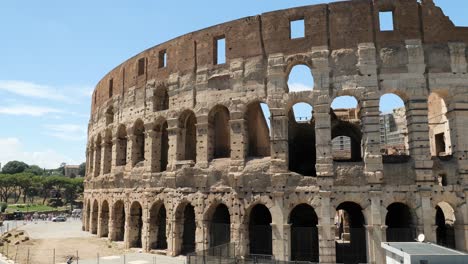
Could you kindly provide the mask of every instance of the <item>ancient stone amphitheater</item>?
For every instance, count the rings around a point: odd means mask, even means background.
[[[173,256],[229,244],[233,245],[237,256],[258,256],[284,260],[304,260],[323,263],[383,263],[382,241],[411,241],[422,232],[429,241],[461,250],[468,250],[468,121],[467,28],[456,27],[432,0],[356,0],[282,10],[237,20],[187,34],[144,51],[115,68],[98,83],[93,95],[87,147],[87,169],[83,226],[85,230],[113,241],[122,241],[127,248],[140,248]],[[382,152],[380,98],[390,93],[397,95],[404,101],[407,152]],[[288,87],[289,74],[296,65],[306,65],[314,76],[313,90],[295,92]],[[331,110],[332,101],[341,96],[353,96],[358,103],[354,122]],[[332,139],[340,136],[350,138],[351,158],[333,158]],[[296,103],[307,103],[313,107],[313,119],[298,122],[291,109]],[[304,23],[304,36],[292,37],[291,24]],[[393,27],[383,31],[380,17],[390,13]],[[266,107],[271,115],[265,118]]]

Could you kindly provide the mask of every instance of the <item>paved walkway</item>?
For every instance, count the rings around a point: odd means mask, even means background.
[[[161,255],[148,254],[142,253],[135,253],[133,254],[128,254],[120,256],[111,256],[103,257],[99,258],[99,262],[97,259],[83,260],[79,260],[78,264],[98,264],[96,263],[103,264],[186,264],[186,257],[169,257]],[[72,263],[76,264],[76,261]],[[56,264],[62,264],[61,262]]]

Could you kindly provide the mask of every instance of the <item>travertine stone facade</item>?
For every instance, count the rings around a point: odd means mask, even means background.
[[[142,52],[114,69],[99,82],[94,92],[88,134],[84,229],[115,241],[123,240],[127,247],[142,247],[145,251],[162,250],[172,256],[227,243],[235,243],[236,255],[265,254],[280,260],[309,260],[324,263],[383,263],[381,241],[412,240],[417,233],[425,233],[427,240],[468,251],[468,90],[467,57],[468,29],[455,26],[431,0],[361,0],[318,5],[271,12],[230,22],[185,35]],[[383,157],[380,150],[379,100],[386,93],[398,94],[405,103],[408,135],[409,155],[398,158]],[[330,111],[331,101],[342,95],[354,96],[359,103],[360,128],[334,119]],[[345,135],[357,140],[360,156],[351,162],[333,161],[331,142],[334,137]],[[308,66],[314,78],[314,90],[290,93],[287,83],[290,70],[299,63]],[[294,124],[290,114],[291,107],[300,101],[314,106],[313,119],[307,124]],[[393,11],[394,31],[380,31],[378,14],[383,11]],[[290,21],[302,19],[305,24],[305,38],[290,39]],[[226,64],[216,64],[217,39],[226,39]],[[263,117],[259,103],[266,103],[271,113],[269,125]]]

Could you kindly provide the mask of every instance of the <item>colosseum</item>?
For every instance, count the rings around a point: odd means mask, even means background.
[[[385,241],[413,241],[418,234],[424,234],[427,241],[468,252],[468,141],[462,134],[468,134],[468,89],[467,58],[468,28],[457,27],[432,0],[354,0],[281,10],[236,20],[184,35],[144,51],[116,67],[98,83],[93,94],[88,134],[83,229],[112,241],[121,241],[125,247],[175,256],[231,244],[237,257],[261,256],[283,261],[301,260],[324,263],[384,263],[381,243]],[[398,96],[405,104],[400,114],[405,122],[405,151],[382,152],[380,100],[387,94]],[[308,67],[314,80],[311,90],[295,91],[288,86],[289,75],[295,66]],[[354,97],[359,104],[353,109],[334,111],[330,105],[341,96]],[[291,108],[298,103],[305,103],[313,107],[312,119],[299,121]],[[337,137],[348,138],[349,151],[335,158],[332,141]],[[391,14],[393,27],[384,30],[379,19],[385,14]],[[292,36],[292,23],[304,23],[303,36]]]

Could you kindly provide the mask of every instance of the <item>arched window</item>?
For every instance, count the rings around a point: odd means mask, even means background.
[[[354,162],[362,160],[361,148],[362,134],[360,130],[361,123],[360,118],[360,108],[356,99],[351,96],[341,96],[336,98],[335,98],[331,105],[331,121],[332,155],[334,161],[349,161]]]
[[[393,203],[387,207],[387,214],[385,219],[385,223],[387,227],[386,233],[388,242],[413,242],[416,237],[416,231],[412,215],[410,208],[406,205],[402,203]]]
[[[247,120],[248,140],[248,156],[253,157],[265,157],[270,156],[270,113],[267,105],[259,102],[255,102],[248,105],[246,114],[245,119]]]
[[[452,147],[450,133],[450,129],[449,122],[446,115],[447,109],[444,99],[436,93],[431,93],[428,99],[428,114],[429,130],[429,134],[431,153],[432,156],[447,156],[452,154]]]
[[[296,103],[290,110],[288,116],[289,117],[288,126],[289,170],[306,176],[315,176],[316,174],[315,166],[316,160],[315,133],[315,121],[313,118],[312,113],[313,109],[309,104],[303,103]]]
[[[133,148],[132,158],[133,166],[142,161],[144,161],[145,157],[145,128],[142,120],[138,119],[135,123],[133,129],[134,137],[134,141],[132,146]]]
[[[112,231],[111,238],[112,241],[123,241],[125,236],[125,223],[126,219],[124,203],[121,201],[117,201],[114,205],[112,209],[112,214],[113,223],[114,227]]]
[[[382,155],[387,156],[396,156],[409,155],[408,132],[407,124],[406,109],[403,100],[398,96],[394,94],[385,94],[380,99],[380,130],[381,138],[380,142]]]
[[[291,212],[289,218],[289,222],[291,226],[291,260],[296,261],[309,261],[314,263],[319,261],[319,241],[317,224],[318,226],[318,218],[314,209],[310,205],[304,204],[299,204]]]
[[[130,221],[128,230],[129,234],[129,243],[130,247],[141,248],[142,246],[142,229],[143,225],[142,214],[142,208],[140,204],[141,203],[135,202],[131,205],[130,212]]]
[[[168,134],[168,125],[165,119],[162,123],[161,121],[160,124],[156,125],[155,130],[157,134],[157,136],[159,140],[158,144],[154,145],[158,148],[152,152],[156,154],[155,156],[158,160],[154,161],[153,160],[154,164],[158,163],[156,167],[158,168],[158,172],[162,172],[167,170],[168,160],[169,141]]]
[[[157,87],[154,93],[153,102],[153,107],[154,111],[159,111],[168,110],[169,108],[169,96],[167,90],[168,89],[164,86],[160,86],[158,87]]]
[[[113,106],[111,106],[107,109],[106,114],[106,125],[109,125],[113,123],[114,121],[114,110]]]
[[[196,161],[196,123],[197,123],[195,115],[192,111],[186,111],[179,117],[179,125],[182,130],[182,135],[181,142],[184,147],[184,151],[182,156],[182,160],[189,160]]]
[[[150,214],[149,237],[149,247],[152,249],[167,249],[166,225],[166,210],[164,204],[158,203],[152,206],[150,210]]]
[[[195,251],[196,224],[195,219],[195,214],[194,207],[190,203],[186,203],[178,206],[175,213],[176,220],[175,224],[176,232],[180,232],[178,234],[182,235],[181,239],[176,240],[178,243],[175,250],[176,254],[180,254],[185,255]]]
[[[436,231],[437,244],[454,249],[456,248],[455,241],[455,233],[454,226],[456,220],[454,210],[448,203],[444,202],[440,202],[436,208],[436,217],[435,221],[437,226]]]
[[[335,231],[336,255],[336,259],[337,263],[367,263],[366,244],[366,233],[364,217],[361,206],[352,202],[344,202],[338,206],[335,216],[335,223],[337,223]]]
[[[103,201],[101,205],[101,212],[100,216],[99,221],[101,221],[100,226],[101,227],[100,232],[98,235],[100,237],[106,237],[108,236],[109,228],[109,205],[107,201]]]
[[[126,165],[127,161],[127,131],[125,126],[121,125],[118,129],[117,136],[117,158],[116,162],[117,166],[121,166]]]
[[[216,208],[212,216],[210,224],[210,248],[230,243],[230,235],[231,237],[230,228],[230,216],[229,211],[226,205],[220,203]]]
[[[209,116],[210,136],[209,134],[214,159],[219,158],[225,158],[230,157],[230,130],[229,121],[230,117],[229,115],[229,111],[226,107],[222,106],[215,106],[210,112]]]
[[[288,92],[289,92],[312,91],[314,87],[314,79],[311,70],[308,66],[304,65],[295,65],[291,70],[288,76]]]
[[[251,210],[249,220],[249,232],[250,250],[250,254],[272,255],[272,227],[271,229],[272,218],[270,212],[266,206],[262,204],[256,204]]]

